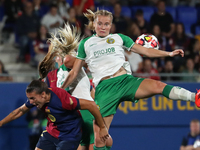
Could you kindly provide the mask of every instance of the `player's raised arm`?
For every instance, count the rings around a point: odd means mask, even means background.
[[[20,117],[30,110],[30,108],[26,107],[26,106],[24,103],[23,105],[14,110],[8,115],[3,119],[0,121],[0,127],[5,124],[7,124],[7,123],[12,121]]]
[[[66,88],[73,82],[76,77],[77,77],[78,73],[83,65],[83,62],[85,61],[76,58],[75,62],[72,69],[69,73],[62,86],[60,87],[64,89]]]
[[[136,53],[144,55],[148,57],[173,57],[177,55],[181,55],[183,58],[184,54],[184,51],[182,49],[178,49],[171,52],[164,51],[151,48],[147,48],[135,43],[131,49],[131,51]]]
[[[94,116],[98,126],[99,126],[100,130],[99,135],[102,141],[105,141],[109,136],[108,131],[103,119],[97,106],[95,102],[94,101],[90,101],[82,99],[79,99],[80,107],[82,109],[86,109],[90,111],[93,116]]]

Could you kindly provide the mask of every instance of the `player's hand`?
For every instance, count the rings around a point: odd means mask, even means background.
[[[177,49],[169,53],[169,56],[172,57],[176,56],[177,55],[182,55],[180,56],[184,57],[184,51],[181,49]]]
[[[0,127],[2,127],[3,123],[2,125],[2,121],[0,121]]]
[[[106,138],[107,140],[109,136],[108,131],[106,126],[102,128],[100,128],[99,134],[100,138],[104,143],[106,140]]]

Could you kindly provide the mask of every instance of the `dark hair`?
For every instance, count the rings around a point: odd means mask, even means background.
[[[178,25],[181,25],[183,31],[182,32],[182,37],[185,38],[186,38],[185,29],[185,27],[183,23],[181,22],[177,22],[175,25],[177,26],[175,27],[176,29]],[[177,30],[175,29],[176,30],[175,33],[175,38],[177,38]]]
[[[46,30],[47,31],[45,40],[49,38],[50,38],[50,34],[48,32],[48,28],[44,25],[40,25],[39,29],[37,31],[37,38],[38,40],[42,40],[41,37],[41,32],[40,34],[41,27],[44,27]]]
[[[50,3],[50,9],[54,8],[58,8],[56,3],[52,3],[51,5]]]
[[[143,10],[142,9],[138,9],[135,14],[136,15],[143,15]]]
[[[70,7],[67,11],[69,14],[71,10],[74,9],[75,11],[75,8],[74,7]]]
[[[166,4],[167,3],[163,0],[159,0],[156,4],[157,7],[160,3],[164,2],[162,3]]]
[[[164,61],[166,64],[168,61],[172,61],[173,63],[173,58],[171,57],[166,57]]]
[[[2,73],[5,73],[6,72],[4,66],[3,62],[0,60],[0,65],[2,68]]]
[[[34,90],[36,93],[37,94],[42,94],[40,93],[45,92],[47,94],[51,93],[50,92],[49,88],[48,88],[47,84],[39,79],[40,80],[34,80],[28,85],[26,89],[26,93],[32,93]]]
[[[192,119],[191,122],[198,123],[199,123],[199,120],[197,119]]]
[[[122,3],[121,5],[120,1],[116,1],[118,2],[114,3],[114,7],[116,5],[120,5],[120,7],[122,7]]]

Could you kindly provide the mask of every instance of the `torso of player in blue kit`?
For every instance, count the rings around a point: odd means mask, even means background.
[[[72,141],[81,139],[81,132],[82,118],[80,113],[78,109],[80,109],[79,99],[76,98],[72,96],[63,89],[62,89],[55,87],[54,88],[50,88],[51,97],[50,102],[43,106],[42,110],[46,113],[48,121],[46,129],[48,133],[54,137],[59,139],[62,140]],[[24,104],[29,108],[35,107],[28,101]]]

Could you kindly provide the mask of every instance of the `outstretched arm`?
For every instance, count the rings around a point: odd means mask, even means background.
[[[158,50],[151,48],[146,48],[140,45],[135,43],[131,49],[131,51],[136,53],[144,55],[148,57],[166,57],[170,56],[168,57],[173,57],[177,55],[182,55],[180,56],[184,57],[184,51],[181,49],[177,49],[171,52],[161,51],[163,50]]]
[[[108,131],[103,119],[99,110],[95,102],[94,101],[90,101],[82,99],[79,99],[80,107],[81,109],[85,109],[89,110],[92,115],[94,116],[97,123],[100,129],[100,130],[99,134],[102,141],[105,141],[109,136]]]
[[[8,115],[3,119],[0,121],[0,127],[5,124],[7,124],[7,123],[12,121],[20,117],[30,110],[30,108],[26,107],[24,103],[23,105],[18,108],[14,110]]]
[[[83,60],[77,59],[77,57],[75,61],[72,69],[69,73],[62,86],[60,87],[64,89],[66,88],[72,83],[77,76],[80,70],[83,65]]]

